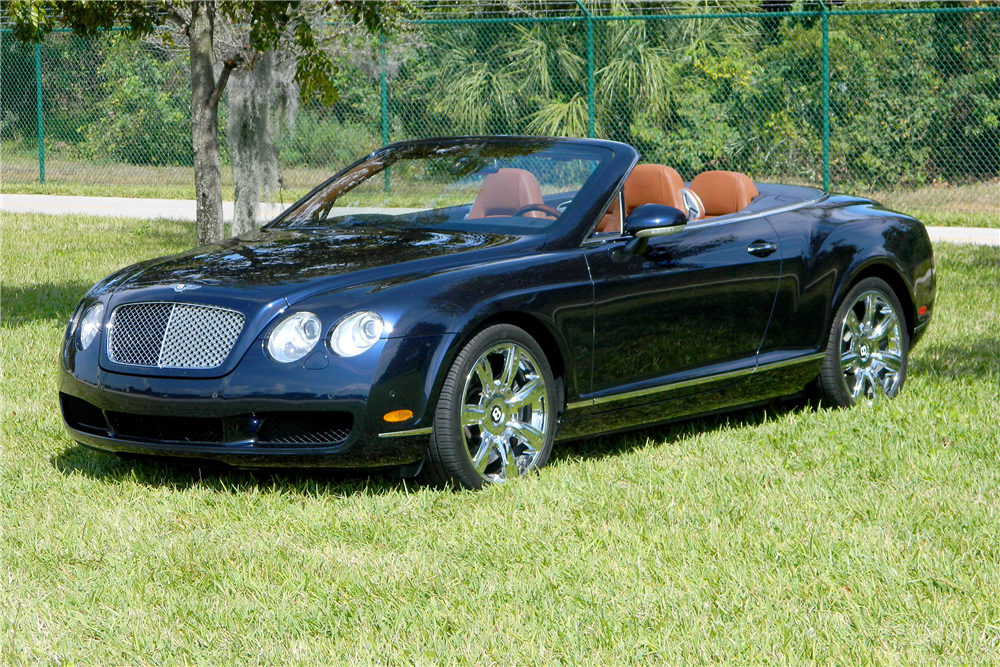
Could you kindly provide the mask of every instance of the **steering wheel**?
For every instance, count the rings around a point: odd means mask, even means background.
[[[544,213],[557,219],[560,215],[560,212],[556,209],[546,205],[538,203],[530,204],[522,207],[513,213],[513,216],[521,216],[528,212],[539,211]]]

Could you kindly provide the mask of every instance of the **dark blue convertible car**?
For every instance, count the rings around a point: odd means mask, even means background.
[[[377,151],[332,177],[260,231],[125,268],[92,287],[71,317],[61,358],[60,397],[65,423],[75,441],[110,452],[255,468],[272,466],[389,467],[434,483],[473,488],[510,479],[545,465],[556,442],[811,393],[836,407],[894,397],[905,382],[908,350],[925,331],[933,311],[935,276],[931,245],[922,223],[863,199],[798,186],[757,183],[739,172],[707,171],[686,182],[668,165],[642,164],[634,147],[610,141],[505,137],[467,137],[397,143]]]

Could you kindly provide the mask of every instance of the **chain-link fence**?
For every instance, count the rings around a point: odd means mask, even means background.
[[[297,194],[357,157],[386,142],[409,138],[463,134],[531,134],[611,138],[637,146],[646,160],[672,165],[688,179],[705,169],[738,169],[758,180],[814,184],[852,193],[871,194],[893,208],[970,223],[1000,218],[1000,2],[807,5],[769,2],[739,11],[649,3],[605,3],[595,0],[518,6],[450,4],[429,10],[402,35],[374,49],[374,58],[348,52],[339,58],[339,100],[329,107],[305,102],[279,140],[283,187]],[[156,196],[193,196],[189,118],[189,81],[184,57],[152,44],[134,42],[112,34],[92,41],[57,32],[36,48],[2,35],[0,114],[3,192],[15,192],[43,180],[47,191]],[[220,126],[225,182],[231,185],[224,104]]]

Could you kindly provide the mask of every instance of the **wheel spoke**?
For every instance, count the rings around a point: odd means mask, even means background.
[[[869,400],[869,401],[873,399],[875,391],[875,386],[874,388],[875,381],[872,376],[870,369],[866,368],[863,372],[862,381],[862,397]]]
[[[857,354],[853,351],[849,351],[841,356],[841,367],[843,372],[852,371],[857,369],[859,358]]]
[[[528,405],[532,405],[545,396],[545,387],[541,379],[536,377],[523,387],[509,399],[508,404],[514,408],[519,409]]]
[[[510,431],[531,454],[540,450],[544,443],[545,436],[542,432],[530,424],[518,421],[513,421],[508,426]]]
[[[898,373],[901,369],[902,361],[900,356],[894,352],[890,351],[882,351],[878,355],[879,360],[889,372]]]
[[[862,396],[867,376],[866,370],[855,374],[856,381],[851,393],[852,399],[857,400]]]
[[[889,337],[897,321],[897,317],[895,313],[889,310],[889,313],[879,324],[873,332],[871,338],[879,340]]]
[[[853,309],[848,311],[845,321],[852,338],[852,342],[861,337],[861,326],[856,314]]]
[[[520,365],[521,356],[520,349],[513,345],[505,350],[505,354],[504,365],[501,377],[499,381],[501,389],[512,389],[517,372]]]
[[[887,394],[885,387],[882,380],[876,371],[870,370],[869,372],[870,378],[873,388],[873,396],[875,399],[886,398]]]
[[[508,480],[520,476],[520,470],[517,465],[516,456],[512,448],[508,439],[502,437],[498,439],[498,449],[503,469],[503,479]]]
[[[495,445],[491,436],[484,435],[481,439],[479,447],[476,452],[472,457],[472,462],[474,467],[478,473],[482,474],[490,462],[491,454],[495,450]]]
[[[486,355],[479,359],[474,368],[474,372],[478,377],[482,386],[483,393],[488,396],[494,394],[495,384],[492,369]]]
[[[480,426],[485,418],[485,413],[484,408],[479,405],[466,404],[462,406],[461,424],[466,427],[473,426]]]
[[[875,294],[870,293],[865,295],[864,299],[865,311],[863,321],[864,328],[869,331],[874,325],[877,308],[877,300]]]

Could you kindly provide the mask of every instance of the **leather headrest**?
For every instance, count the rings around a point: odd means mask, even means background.
[[[759,192],[749,177],[742,173],[727,171],[708,171],[700,174],[692,181],[690,187],[701,199],[704,205],[706,216],[714,216],[725,215],[737,212],[748,206],[754,197],[758,196]]]
[[[512,215],[521,208],[530,204],[543,204],[544,202],[539,185],[533,174],[526,170],[513,168],[502,168],[497,171],[487,175],[467,218],[471,219]],[[545,217],[544,213],[537,211],[525,213],[525,217]]]
[[[655,164],[641,164],[635,166],[626,181],[624,189],[626,209],[626,215],[639,206],[650,203],[660,204],[682,209],[683,205],[681,200],[680,193],[684,186],[683,180],[677,171],[667,166]]]

